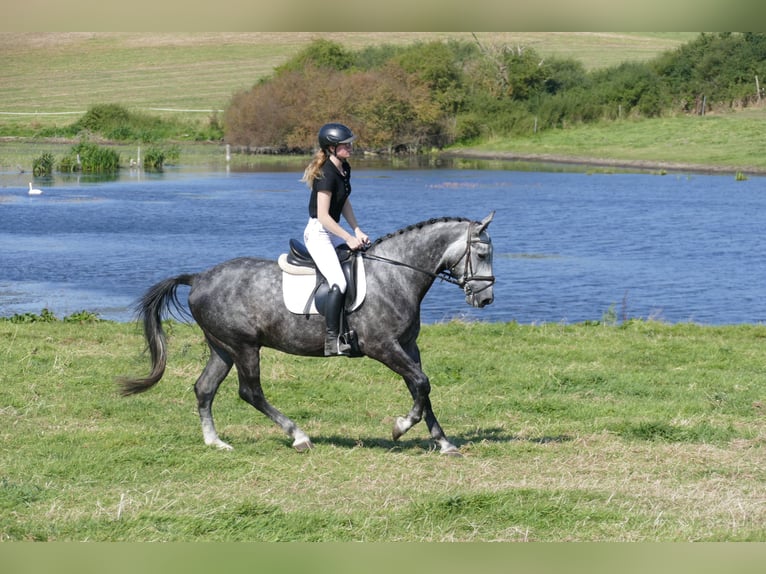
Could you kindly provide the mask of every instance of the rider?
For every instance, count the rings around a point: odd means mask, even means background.
[[[347,126],[339,123],[327,123],[319,129],[318,140],[320,147],[305,170],[301,181],[305,182],[311,190],[309,205],[310,218],[304,230],[304,242],[318,269],[327,280],[330,287],[325,304],[326,332],[324,355],[349,355],[351,346],[340,340],[341,316],[347,284],[335,248],[345,242],[351,250],[364,249],[369,243],[369,238],[358,225],[349,196],[351,192],[349,159],[355,137]],[[353,235],[346,231],[340,224],[341,214],[354,231]]]

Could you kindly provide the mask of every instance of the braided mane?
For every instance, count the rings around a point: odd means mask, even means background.
[[[443,217],[439,218],[434,218],[411,225],[388,234],[375,240],[372,246],[378,245],[388,239],[414,231],[420,230],[424,227],[438,223],[457,222],[470,222],[471,220],[461,217]]]

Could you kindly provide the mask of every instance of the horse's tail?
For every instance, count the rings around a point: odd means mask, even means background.
[[[128,378],[122,378],[118,380],[121,395],[126,396],[143,392],[155,385],[163,376],[166,365],[166,339],[162,324],[162,317],[164,313],[176,310],[183,314],[184,311],[178,299],[177,288],[181,285],[191,285],[194,275],[184,274],[166,279],[152,286],[139,300],[136,305],[137,318],[143,321],[144,334],[151,357],[152,365],[151,373],[147,377],[134,379]]]

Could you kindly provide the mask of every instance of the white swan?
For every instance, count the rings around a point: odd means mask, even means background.
[[[30,181],[29,184],[29,190],[28,194],[31,195],[38,195],[42,194],[42,190],[38,189],[32,187],[32,183]]]

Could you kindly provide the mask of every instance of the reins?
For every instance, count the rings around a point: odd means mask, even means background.
[[[361,256],[366,259],[379,261],[394,265],[408,268],[419,272],[429,276],[435,279],[439,279],[456,285],[460,285],[459,281],[450,270],[445,270],[439,273],[434,273],[425,269],[411,265],[407,263],[385,257],[367,253],[368,252],[360,252]]]
[[[449,268],[437,273],[400,261],[377,255],[371,254],[365,251],[360,252],[361,256],[366,259],[375,260],[398,266],[405,267],[424,274],[435,279],[439,279],[458,286],[464,289],[467,294],[477,294],[487,289],[493,285],[496,279],[493,275],[487,276],[479,276],[473,275],[473,264],[471,258],[472,245],[475,243],[487,243],[477,239],[472,239],[472,231],[475,221],[469,225],[467,236],[466,245],[466,249],[462,256]],[[458,278],[454,270],[457,265],[465,258],[466,260],[462,277]],[[483,281],[489,283],[478,290],[474,291],[469,284],[471,281]]]

